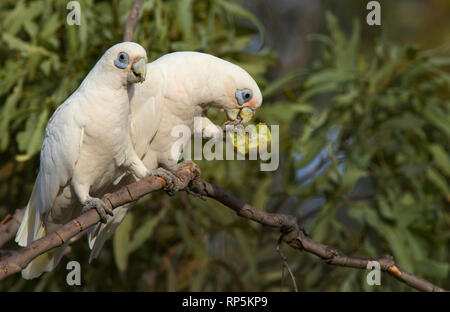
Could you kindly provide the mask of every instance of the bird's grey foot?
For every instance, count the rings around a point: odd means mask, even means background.
[[[199,166],[194,162],[190,160],[186,160],[178,164],[177,169],[178,170],[182,168],[186,168],[190,171],[194,173],[195,177],[195,178],[199,178],[201,175],[201,171]],[[192,189],[191,190],[191,185],[192,181],[191,181],[188,186],[184,189],[188,194],[192,196],[197,197],[203,200],[206,200],[204,196],[200,194],[199,194]]]
[[[113,216],[113,212],[101,199],[97,198],[90,198],[83,204],[82,213],[86,212],[91,209],[95,209],[98,213],[100,216],[100,222],[107,224],[107,215]]]
[[[178,191],[178,187],[176,181],[176,176],[171,172],[161,167],[155,169],[150,172],[149,176],[157,176],[162,178],[166,181],[166,185],[164,189],[165,189],[170,196],[173,196]]]
[[[183,168],[183,169],[187,169],[194,174],[194,178],[199,178],[201,175],[201,170],[199,166],[194,162],[190,160],[186,160],[178,164],[177,168],[176,172],[177,171]]]

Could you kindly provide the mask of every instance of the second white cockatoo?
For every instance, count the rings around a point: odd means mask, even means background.
[[[145,81],[147,57],[145,49],[137,43],[125,42],[113,46],[106,51],[82,82],[78,89],[65,100],[56,110],[47,125],[40,155],[40,169],[23,220],[16,236],[16,241],[22,246],[26,246],[35,240],[53,232],[88,209],[96,209],[105,223],[106,216],[113,214],[99,198],[109,186],[120,174],[125,172],[138,178],[143,178],[149,175],[149,171],[134,151],[130,135],[130,106],[128,90],[132,84]],[[32,261],[22,272],[22,276],[27,279],[39,276],[43,271],[52,271],[63,255],[66,245],[41,255]]]
[[[192,134],[194,130],[194,117],[201,117],[203,135],[209,137],[219,137],[223,134],[221,127],[214,125],[206,116],[206,111],[212,107],[225,110],[229,120],[241,120],[247,122],[253,115],[254,111],[262,105],[262,95],[256,82],[245,70],[236,65],[212,55],[196,52],[175,52],[164,56],[147,65],[148,78],[143,84],[133,85],[130,89],[130,97],[132,116],[131,136],[136,152],[152,175],[159,175],[170,181],[178,165],[178,156],[172,155],[172,147],[180,138],[172,136],[172,129],[180,124],[189,127]],[[90,261],[97,256],[106,240],[110,237],[126,215],[133,203],[114,209],[114,216],[108,218],[108,222],[92,228],[89,237],[91,252]],[[133,182],[129,178],[125,177],[118,186]]]

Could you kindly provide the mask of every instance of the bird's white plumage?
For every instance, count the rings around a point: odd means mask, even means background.
[[[130,135],[130,109],[127,89],[129,78],[128,74],[134,61],[146,58],[146,51],[137,43],[125,42],[116,45],[107,50],[83,81],[78,89],[55,111],[46,128],[40,157],[40,170],[22,223],[15,240],[24,247],[34,240],[52,232],[62,225],[80,214],[81,208],[91,198],[103,195],[103,191],[124,171],[141,178],[149,173],[134,151]],[[40,275],[43,271],[51,271],[58,262],[64,251],[65,246],[34,259],[22,272],[23,278],[33,278]],[[119,68],[113,63],[121,52],[127,53],[131,60],[128,68]]]

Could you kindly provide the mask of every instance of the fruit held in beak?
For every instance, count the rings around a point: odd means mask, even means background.
[[[235,108],[227,110],[226,112],[228,119],[228,120],[242,122],[242,123],[246,123],[250,121],[253,117],[255,113],[250,107],[244,107],[240,109]]]
[[[240,112],[239,115],[242,119],[243,124],[244,123],[248,123],[253,117],[255,113],[252,109],[248,107],[244,107]]]
[[[268,146],[271,141],[271,134],[268,126],[264,123],[260,123],[256,125],[256,131],[253,130],[249,132],[244,130],[243,126],[235,126],[238,127],[236,132],[227,133],[228,136],[230,136],[230,140],[233,145],[238,153],[245,155],[252,151],[253,152],[258,152],[258,148],[260,152],[264,152],[267,150]]]
[[[237,120],[238,114],[239,116],[240,109],[230,109],[226,111],[226,113],[228,120],[234,121]]]

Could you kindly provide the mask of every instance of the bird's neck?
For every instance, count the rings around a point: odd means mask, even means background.
[[[184,80],[180,89],[185,91],[181,93],[181,102],[187,110],[194,111],[198,114],[209,109],[211,107],[216,105],[219,98],[223,96],[223,85],[220,80],[220,75],[216,75],[205,70],[200,70],[189,77],[189,79]]]
[[[101,115],[105,111],[114,111],[113,115],[123,119],[123,116],[126,116],[130,114],[130,108],[127,90],[127,86],[122,84],[124,82],[118,82],[118,77],[113,77],[97,70],[94,68],[86,77],[80,85],[79,89],[85,98],[86,105],[88,105],[93,112],[96,111]]]

